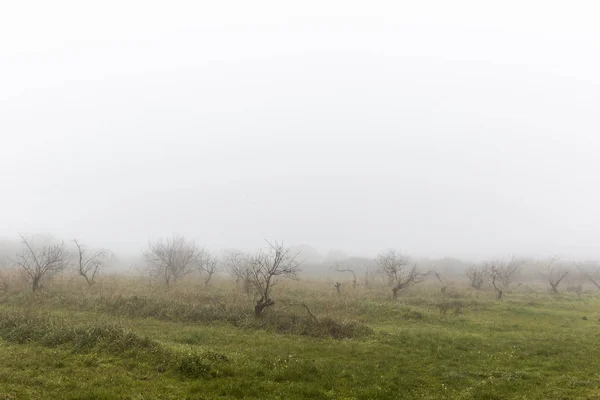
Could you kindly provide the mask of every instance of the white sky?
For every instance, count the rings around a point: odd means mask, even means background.
[[[600,189],[598,185],[600,138],[600,6],[591,1],[403,1],[307,1],[297,2],[267,1],[162,2],[142,1],[6,1],[0,4],[0,237],[44,232],[137,253],[151,239],[179,232],[213,248],[262,246],[265,238],[293,244],[310,243],[322,251],[336,247],[353,254],[371,254],[391,246],[419,256],[485,257],[508,253],[600,258]]]

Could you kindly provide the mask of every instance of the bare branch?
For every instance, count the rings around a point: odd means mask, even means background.
[[[257,293],[260,297],[255,306],[255,316],[260,317],[265,309],[275,304],[270,296],[272,288],[283,278],[292,279],[298,279],[298,275],[301,263],[297,261],[298,253],[292,254],[289,248],[284,247],[283,243],[271,242],[267,241],[268,249],[259,251],[250,258],[251,276],[251,281]]]
[[[391,249],[386,252],[378,255],[376,261],[383,272],[387,275],[392,287],[393,299],[397,298],[398,292],[403,289],[414,285],[423,281],[425,276],[420,272],[416,264],[412,263],[409,257],[400,253],[393,249]]]
[[[77,253],[78,259],[77,270],[80,275],[84,277],[89,287],[90,287],[95,283],[95,279],[101,267],[112,258],[112,254],[109,250],[101,249],[91,253],[88,252],[87,248],[76,239],[73,239],[74,242],[77,248]]]
[[[352,285],[353,283],[353,288],[356,288],[357,284],[357,279],[356,274],[353,269],[345,268],[341,267],[337,261],[335,264],[335,271],[342,273],[344,272],[348,272],[352,274],[353,278]]]
[[[577,264],[576,267],[579,272],[584,278],[588,280],[598,289],[600,289],[600,268],[596,262],[590,265],[588,264]]]
[[[250,256],[240,251],[231,251],[226,254],[224,262],[226,269],[235,280],[236,284],[242,283],[245,294],[250,294],[251,286],[252,269],[250,263]]]
[[[148,249],[142,253],[146,261],[148,271],[153,277],[161,280],[168,286],[172,283],[174,284],[192,272],[198,269],[205,259],[205,250],[197,246],[193,241],[189,241],[182,236],[175,236],[169,239],[160,239],[154,243],[150,243]]]
[[[479,290],[485,281],[486,274],[485,272],[485,267],[473,265],[467,269],[465,273],[471,283],[471,287],[475,289]]]
[[[208,285],[212,277],[218,270],[218,264],[219,260],[214,256],[207,252],[205,252],[204,256],[200,263],[198,267],[199,272],[205,276],[205,285]]]
[[[554,293],[558,293],[558,287],[564,278],[568,275],[569,271],[562,265],[556,263],[560,260],[560,256],[554,256],[546,261],[541,263],[542,273],[546,278],[550,287],[551,291]]]
[[[16,258],[15,263],[28,274],[32,282],[32,290],[36,291],[41,288],[43,278],[57,273],[63,270],[68,264],[69,255],[63,242],[52,243],[49,239],[44,245],[39,246],[35,246],[32,239],[27,239],[21,234],[21,238],[24,249],[16,254]]]

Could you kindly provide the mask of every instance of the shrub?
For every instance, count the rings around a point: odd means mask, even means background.
[[[248,326],[250,327],[271,330],[280,333],[324,338],[345,339],[354,338],[370,334],[373,331],[368,327],[357,322],[352,321],[346,322],[339,322],[330,318],[317,319],[313,317],[305,316],[300,316],[293,314],[267,313],[263,319],[249,321]]]

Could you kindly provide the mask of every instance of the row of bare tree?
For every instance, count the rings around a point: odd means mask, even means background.
[[[44,278],[52,276],[73,265],[89,286],[93,286],[102,267],[112,259],[112,253],[105,249],[91,251],[78,240],[74,240],[76,251],[71,252],[63,241],[53,241],[46,239],[41,243],[34,238],[30,240],[21,235],[22,248],[11,261],[13,265],[24,271],[30,279],[33,292],[42,288]],[[272,298],[272,290],[282,278],[298,279],[301,264],[297,259],[298,254],[285,247],[283,243],[267,242],[268,247],[250,255],[239,252],[229,252],[222,262],[238,283],[243,283],[246,293],[255,295],[255,304],[254,309],[257,316],[262,315],[265,309],[275,304]],[[147,249],[142,254],[145,261],[145,269],[150,276],[161,281],[167,286],[173,285],[193,272],[198,272],[203,275],[205,284],[209,283],[212,277],[220,268],[218,259],[204,248],[181,236],[175,236],[171,238],[161,239],[150,243]],[[0,284],[6,285],[4,278],[0,274]]]
[[[14,259],[8,259],[6,263],[11,263],[21,269],[30,279],[32,286],[32,290],[36,291],[43,286],[43,279],[56,274],[64,270],[69,266],[74,265],[77,271],[85,280],[90,287],[94,284],[99,271],[101,267],[111,260],[113,256],[111,252],[105,249],[101,249],[96,251],[91,251],[84,245],[75,239],[74,242],[76,250],[74,253],[69,250],[63,241],[53,241],[47,238],[43,238],[43,243],[38,243],[40,238],[34,238],[28,239],[21,235],[22,250],[16,253]]]
[[[298,253],[293,253],[281,243],[267,241],[268,247],[251,254],[236,251],[228,252],[221,262],[227,270],[235,279],[237,284],[242,284],[245,292],[256,296],[254,309],[256,317],[262,315],[265,309],[275,304],[271,296],[273,287],[283,278],[297,279],[301,264],[297,259]],[[173,284],[192,272],[197,271],[205,275],[205,283],[209,282],[212,276],[219,268],[219,261],[204,249],[180,236],[175,236],[171,239],[161,240],[151,244],[143,254],[147,268],[151,275],[164,281],[166,285]]]
[[[495,289],[497,299],[502,298],[503,290],[511,285],[515,280],[522,268],[527,262],[510,256],[510,258],[488,261],[472,266],[466,270],[466,274],[472,287],[477,290],[481,289],[484,284],[488,283]],[[552,293],[558,293],[560,284],[566,281],[564,279],[571,275],[575,275],[575,280],[579,284],[569,289],[574,289],[581,290],[581,285],[584,279],[590,282],[597,288],[600,289],[600,268],[596,265],[588,265],[581,263],[566,264],[562,263],[559,256],[555,256],[543,261],[537,261],[533,263],[534,271],[547,282],[548,286]]]
[[[224,268],[249,296],[254,296],[254,311],[256,316],[262,315],[265,309],[275,304],[272,295],[272,290],[282,278],[297,279],[301,264],[297,259],[299,254],[292,251],[281,243],[267,241],[267,247],[251,254],[238,251],[229,252],[220,260],[204,248],[181,236],[176,236],[151,242],[142,254],[145,262],[144,270],[152,277],[164,283],[167,287],[174,285],[193,272],[203,275],[207,285],[215,273]],[[55,274],[72,265],[90,287],[94,284],[101,268],[114,257],[109,250],[103,249],[91,251],[78,240],[73,240],[76,251],[69,251],[64,242],[47,241],[41,245],[34,240],[21,236],[22,248],[12,261],[30,277],[33,292],[40,289],[44,278]],[[446,288],[440,276],[434,269],[423,273],[410,257],[392,248],[376,256],[375,261],[380,271],[387,279],[392,291],[392,298],[396,299],[400,291],[424,281],[429,276],[434,276],[443,284],[442,291]],[[465,272],[472,287],[479,290],[486,283],[495,289],[496,298],[501,299],[505,289],[513,283],[525,261],[513,257],[488,261],[471,267]],[[568,270],[555,257],[540,264],[552,292],[558,292],[558,287],[568,274]],[[357,277],[355,271],[336,263],[335,271],[352,274],[352,286],[357,287]],[[600,275],[581,273],[600,289]],[[341,285],[338,281],[335,286],[339,294]],[[7,285],[0,274],[0,285]]]

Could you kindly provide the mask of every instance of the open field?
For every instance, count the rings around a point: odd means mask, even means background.
[[[590,289],[579,296],[573,293],[550,294],[542,288],[519,287],[508,291],[500,302],[491,291],[454,288],[442,294],[436,284],[424,284],[410,289],[393,301],[386,287],[347,289],[338,297],[331,283],[320,281],[284,282],[273,292],[276,303],[261,320],[252,315],[252,300],[226,280],[207,287],[193,281],[168,290],[134,278],[103,278],[90,290],[72,280],[35,293],[17,290],[0,296],[0,399],[213,399],[255,398],[260,399],[316,398],[321,399],[513,399],[600,399],[600,374],[597,361],[600,357],[600,298]]]

